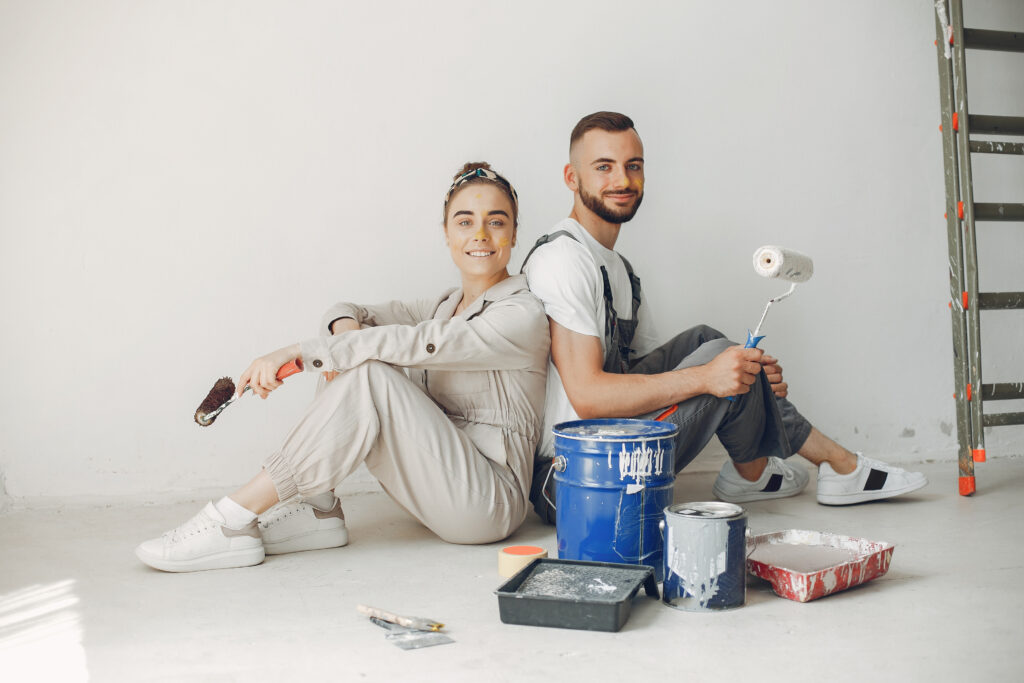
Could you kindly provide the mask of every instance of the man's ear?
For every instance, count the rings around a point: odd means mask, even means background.
[[[563,179],[565,184],[571,191],[576,192],[578,189],[578,184],[576,172],[571,163],[567,163],[563,170]]]

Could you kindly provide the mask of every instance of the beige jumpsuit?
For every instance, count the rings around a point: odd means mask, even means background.
[[[455,543],[489,543],[507,537],[525,520],[536,445],[540,435],[549,347],[549,330],[542,304],[529,292],[524,276],[512,276],[487,290],[457,317],[453,314],[463,295],[459,288],[436,299],[368,306],[337,304],[324,317],[320,336],[300,343],[306,372],[341,371],[333,381],[325,384],[280,449],[263,463],[283,501],[297,494],[313,495],[336,487],[363,462],[395,501],[443,539]],[[363,329],[330,336],[330,323],[345,316],[355,319]]]

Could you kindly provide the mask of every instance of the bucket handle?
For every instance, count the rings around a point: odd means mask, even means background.
[[[544,498],[549,504],[551,508],[557,510],[555,503],[550,498],[547,493],[547,484],[554,470],[561,472],[565,471],[567,464],[565,457],[559,455],[554,458],[551,465],[549,468],[542,487],[542,494]]]
[[[750,557],[757,548],[759,544],[758,536],[754,536],[751,532],[749,528],[747,528],[745,534],[745,542],[753,541],[753,547],[748,550],[745,554],[745,560],[749,560]]]

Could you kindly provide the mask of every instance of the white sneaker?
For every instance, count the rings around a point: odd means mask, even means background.
[[[328,510],[321,509],[308,502],[292,502],[277,505],[259,517],[259,526],[262,534],[265,551],[268,555],[338,547],[348,544],[348,535],[340,500],[334,497],[334,506]]]
[[[262,563],[265,554],[256,520],[238,530],[226,527],[224,518],[211,502],[189,521],[157,538],[144,542],[136,548],[136,555],[141,561],[154,568],[170,572],[186,572],[250,566]]]
[[[819,467],[817,489],[817,502],[826,505],[846,505],[888,498],[918,490],[929,483],[926,477],[923,473],[910,472],[864,456],[857,452],[858,461],[857,467],[852,473],[841,475],[835,472],[828,463],[822,463]]]
[[[757,481],[749,481],[741,476],[730,459],[722,467],[713,487],[713,494],[724,502],[738,503],[787,497],[799,494],[806,486],[809,480],[809,475],[805,468],[787,464],[783,459],[776,457],[769,457],[764,471]]]

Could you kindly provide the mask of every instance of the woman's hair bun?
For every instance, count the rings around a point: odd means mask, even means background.
[[[453,176],[453,180],[455,180],[467,173],[475,170],[481,168],[488,170],[492,170],[489,163],[480,161],[482,162],[468,162],[463,165],[462,169]]]

